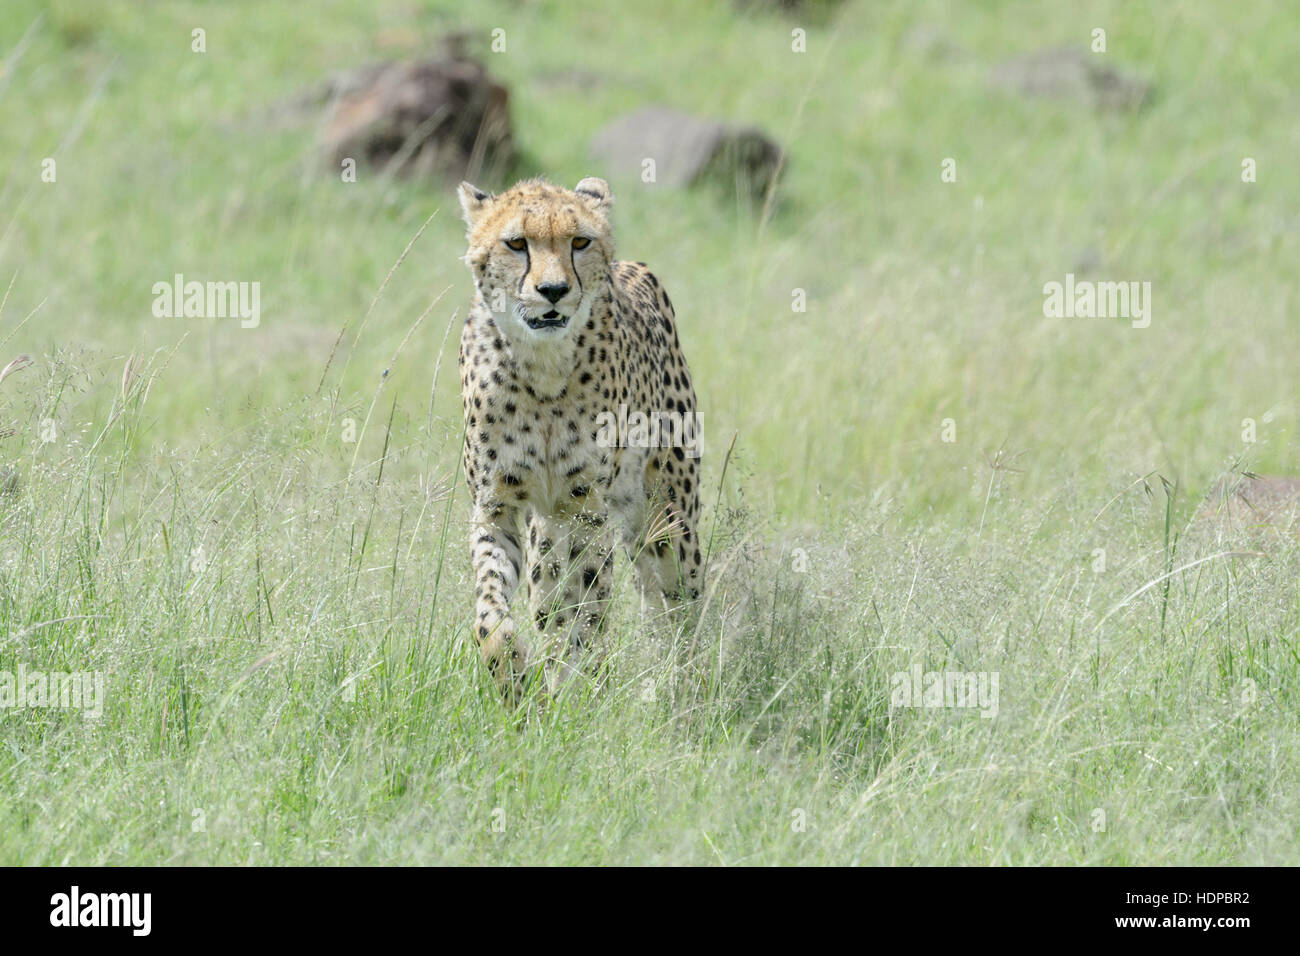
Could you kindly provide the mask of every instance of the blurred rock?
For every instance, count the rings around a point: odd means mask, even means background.
[[[940,28],[924,24],[919,24],[908,29],[900,39],[900,45],[905,52],[934,60],[954,60],[966,56],[967,51],[954,41]]]
[[[811,16],[818,19],[828,19],[844,0],[734,0],[735,7],[743,13],[758,12],[790,16],[795,15]]]
[[[330,80],[321,94],[329,109],[321,134],[322,149],[336,170],[346,157],[388,172],[406,175],[438,175],[450,179],[490,180],[513,162],[514,152],[506,87],[491,78],[483,66],[464,52],[462,38],[456,35],[444,41],[444,50],[434,58],[382,64],[340,74]]]
[[[1064,48],[1046,50],[1019,56],[995,67],[991,75],[991,83],[996,87],[1033,97],[1087,101],[1100,108],[1122,110],[1138,108],[1152,96],[1152,86],[1138,77],[1109,65],[1109,55]]]
[[[612,122],[597,133],[591,143],[591,153],[605,168],[612,178],[641,178],[645,160],[654,160],[656,183],[687,188],[706,181],[716,181],[732,189],[738,185],[743,193],[761,202],[778,177],[784,151],[779,145],[756,128],[734,126],[660,107],[647,107]]]
[[[1093,275],[1099,272],[1103,264],[1103,256],[1100,248],[1096,246],[1088,246],[1076,250],[1073,260],[1072,271],[1078,275]]]

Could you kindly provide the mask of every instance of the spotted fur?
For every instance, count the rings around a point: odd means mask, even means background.
[[[692,437],[685,423],[698,423],[692,380],[679,343],[668,293],[643,263],[615,262],[609,214],[613,199],[605,181],[588,177],[570,191],[539,180],[525,181],[494,197],[464,182],[459,195],[468,230],[467,264],[474,278],[475,296],[462,333],[459,358],[465,426],[464,462],[473,501],[471,549],[475,580],[475,631],[483,658],[509,695],[541,666],[549,682],[571,672],[581,653],[598,647],[610,595],[615,543],[634,561],[643,595],[670,608],[698,595],[702,561],[697,532],[699,501],[698,428]],[[662,420],[657,443],[624,429],[612,442],[609,423],[633,419],[637,412]],[[521,628],[510,615],[510,600],[522,580],[529,594],[529,628]]]

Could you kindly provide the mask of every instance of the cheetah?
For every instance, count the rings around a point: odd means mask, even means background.
[[[643,263],[615,261],[610,218],[613,197],[606,181],[590,176],[568,190],[538,179],[524,181],[495,196],[463,182],[458,190],[469,243],[466,261],[474,281],[473,301],[462,329],[459,357],[465,430],[464,465],[473,503],[470,540],[475,588],[475,632],[481,656],[507,697],[517,700],[526,683],[541,673],[548,689],[580,672],[578,659],[597,660],[612,585],[615,544],[620,544],[635,568],[643,600],[668,611],[698,597],[702,571],[698,535],[700,438],[693,383],[676,332],[673,307],[664,287]],[[520,581],[525,582],[536,641],[515,624],[509,606]]]

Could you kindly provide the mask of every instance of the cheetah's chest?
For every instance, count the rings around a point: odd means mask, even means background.
[[[566,513],[583,509],[592,494],[609,486],[618,468],[618,448],[607,447],[601,440],[598,414],[586,405],[540,403],[520,406],[515,415],[502,418],[503,433],[514,439],[499,447],[492,469],[498,497],[548,513]]]

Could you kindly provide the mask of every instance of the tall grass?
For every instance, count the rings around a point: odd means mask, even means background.
[[[0,366],[25,353],[0,388],[0,672],[101,670],[107,678],[104,714],[40,707],[0,709],[0,861],[15,863],[1280,863],[1297,859],[1300,554],[1287,512],[1277,532],[1226,521],[1211,489],[1246,472],[1295,472],[1291,264],[1297,256],[1296,187],[1281,174],[1300,134],[1282,120],[1298,67],[1268,11],[1231,5],[1084,4],[1048,15],[1040,4],[847,3],[810,21],[808,54],[789,53],[792,21],[719,3],[604,13],[589,5],[337,4],[304,18],[286,6],[74,4],[19,1],[0,25],[6,68],[0,96]],[[570,184],[590,172],[585,138],[620,110],[652,100],[765,125],[791,153],[769,219],[721,191],[682,193],[614,182],[622,255],[648,261],[672,291],[703,409],[709,579],[698,607],[671,622],[645,617],[620,574],[605,684],[504,708],[474,649],[453,338],[469,288],[450,193],[424,182],[339,182],[306,172],[311,129],[267,125],[263,109],[344,65],[417,52],[446,28],[501,26],[511,47],[488,65],[511,84],[517,134],[542,171]],[[1133,116],[998,95],[984,84],[985,67],[1016,52],[1076,41],[1105,25],[1114,59],[1151,77],[1159,97]],[[1087,259],[1100,277],[1153,281],[1153,326],[1043,318],[1040,289]],[[152,318],[149,286],[176,273],[263,282],[263,326]],[[894,703],[894,675],[913,669],[997,674],[998,715]],[[955,53],[918,48],[916,27],[940,31]],[[207,57],[189,53],[189,30],[208,28]],[[1259,160],[1259,183],[1240,182],[1241,156]],[[58,156],[58,183],[38,181],[44,156]],[[958,183],[940,183],[939,162],[957,158]],[[585,79],[566,76],[581,36]]]

